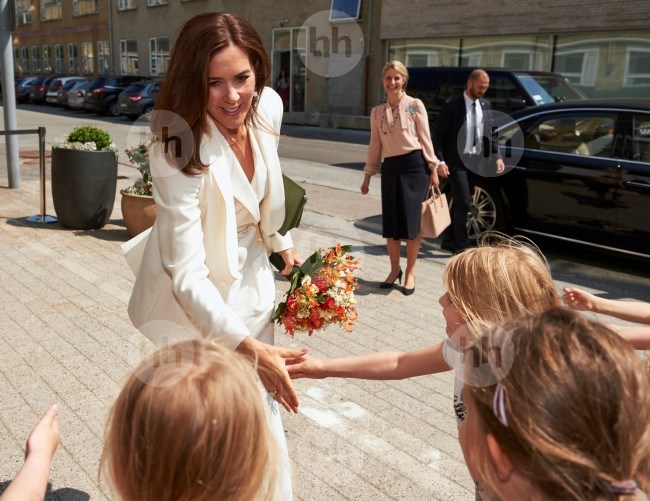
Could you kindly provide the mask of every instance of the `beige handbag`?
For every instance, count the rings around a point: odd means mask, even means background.
[[[428,193],[428,198],[422,203],[420,229],[422,237],[433,238],[438,237],[451,223],[451,219],[446,196],[442,193],[438,187],[430,186]]]

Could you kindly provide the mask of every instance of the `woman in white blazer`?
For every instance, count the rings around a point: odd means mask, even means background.
[[[285,274],[302,261],[294,250],[289,232],[284,237],[277,233],[285,217],[283,180],[277,151],[283,107],[282,100],[276,92],[264,86],[270,71],[270,64],[259,36],[245,18],[226,13],[206,13],[194,17],[184,25],[173,48],[167,73],[159,94],[151,124],[153,132],[159,139],[150,154],[157,219],[146,241],[140,237],[144,251],[129,305],[129,315],[135,326],[159,347],[189,338],[202,337],[249,355],[257,361],[259,375],[265,389],[261,394],[269,404],[269,417],[285,459],[278,481],[278,498],[291,499],[291,488],[285,439],[276,401],[289,410],[297,411],[298,398],[285,366],[285,359],[300,357],[305,351],[273,347],[273,325],[270,321],[275,299],[274,275],[268,260],[268,253],[279,252],[286,263]],[[130,252],[137,253],[137,244]]]

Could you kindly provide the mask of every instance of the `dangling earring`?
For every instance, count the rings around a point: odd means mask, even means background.
[[[254,101],[258,101],[259,99],[259,95],[258,91],[254,91],[253,98]]]

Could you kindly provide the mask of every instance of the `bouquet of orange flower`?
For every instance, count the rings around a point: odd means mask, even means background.
[[[306,260],[300,268],[294,271],[290,277],[290,285],[285,301],[279,304],[271,320],[283,325],[287,333],[293,336],[295,332],[307,332],[311,336],[314,330],[323,329],[334,322],[349,332],[358,316],[355,306],[354,292],[359,286],[354,273],[361,261],[348,254],[350,247],[338,244],[330,249],[319,249]]]

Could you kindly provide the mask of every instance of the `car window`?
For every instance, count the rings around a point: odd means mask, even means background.
[[[132,94],[142,92],[145,86],[137,84],[139,85],[131,85],[124,90],[125,95],[126,94]]]
[[[588,156],[606,157],[613,157],[612,152],[614,144],[615,126],[617,119],[616,113],[607,113],[597,114],[581,112],[572,114],[557,115],[541,118],[524,132],[524,144],[526,148]]]
[[[635,115],[633,119],[634,136],[633,155],[633,160],[650,163],[650,116],[646,115],[638,116],[640,115]]]
[[[549,76],[537,76],[523,75],[518,77],[521,83],[531,95],[538,105],[541,104],[550,103],[568,100],[573,100],[584,99],[584,96],[581,95],[561,78]]]
[[[490,85],[485,97],[491,102],[494,109],[499,110],[508,110],[510,107],[508,103],[508,99],[514,99],[526,102],[525,96],[522,92],[506,74],[495,74],[490,76]]]

